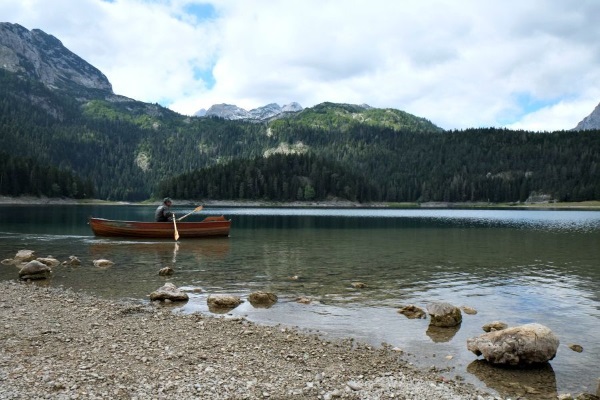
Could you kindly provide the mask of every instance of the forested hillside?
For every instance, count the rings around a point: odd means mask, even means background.
[[[160,195],[171,195],[183,198],[262,199],[279,200],[323,200],[336,197],[362,202],[377,201],[425,202],[432,201],[455,202],[475,201],[494,202],[509,202],[526,201],[532,194],[545,195],[560,201],[580,201],[600,198],[600,131],[539,133],[498,129],[477,129],[439,133],[400,132],[382,128],[365,128],[356,128],[346,132],[344,140],[339,140],[340,132],[336,132],[335,144],[327,144],[326,138],[331,133],[318,130],[296,130],[294,140],[302,139],[311,156],[302,157],[291,155],[237,162],[184,175],[163,183],[158,190]]]
[[[349,169],[329,160],[307,153],[290,155],[276,154],[269,157],[258,157],[250,160],[242,159],[235,160],[225,165],[214,166],[190,173],[162,182],[158,189],[159,196],[172,196],[185,199],[251,199],[281,201],[323,200],[333,198],[350,199],[356,201],[370,201],[377,189],[364,176],[351,173]]]
[[[78,199],[89,198],[94,198],[94,189],[92,184],[89,180],[85,182],[81,180],[78,176],[71,171],[59,169],[53,166],[43,165],[34,160],[20,157],[13,157],[6,153],[0,151],[0,194],[8,196],[18,196],[23,195],[53,197],[66,197]]]
[[[136,201],[167,195],[178,198],[219,199],[318,200],[335,197],[358,201],[524,201],[534,193],[547,195],[556,200],[573,201],[600,199],[600,131],[530,132],[499,129],[474,129],[446,132],[425,119],[397,110],[342,104],[325,103],[265,123],[237,122],[213,118],[186,117],[159,106],[104,93],[95,97],[87,91],[85,102],[65,92],[52,91],[42,84],[26,80],[0,68],[0,145],[9,155],[0,172],[5,176],[12,170],[11,187],[0,185],[0,194],[11,195],[37,193],[31,180],[35,174],[26,176],[18,166],[22,160],[29,169],[54,167],[59,175],[71,174],[72,183],[57,183],[61,196],[89,196],[91,192],[100,199]]]

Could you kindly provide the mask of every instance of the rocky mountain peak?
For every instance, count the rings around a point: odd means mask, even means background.
[[[112,94],[112,86],[104,74],[81,58],[63,46],[60,40],[38,29],[29,30],[18,24],[2,22],[0,26],[0,67],[28,78],[38,80],[47,86],[54,89],[93,89],[107,92]]]
[[[205,116],[209,117],[214,116],[230,120],[240,120],[265,121],[279,116],[284,113],[289,113],[298,112],[303,110],[302,106],[295,102],[282,106],[275,103],[271,103],[261,107],[248,111],[235,105],[225,104],[219,104],[213,105],[207,110],[202,109],[196,112],[194,115],[200,117]]]
[[[580,130],[600,130],[600,102],[590,115],[589,115],[582,120],[577,125],[573,130],[579,131]]]

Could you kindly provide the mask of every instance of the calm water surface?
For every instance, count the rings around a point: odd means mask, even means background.
[[[261,323],[292,325],[330,337],[351,337],[377,345],[384,342],[409,352],[408,360],[422,366],[451,368],[440,374],[450,378],[459,375],[478,386],[512,396],[527,392],[530,398],[545,398],[555,393],[596,391],[600,356],[600,211],[442,210],[427,210],[208,208],[188,219],[197,221],[207,215],[224,215],[233,220],[230,238],[170,241],[128,240],[94,238],[86,222],[89,216],[129,220],[152,220],[154,206],[35,206],[0,206],[0,259],[12,258],[20,248],[35,250],[38,256],[52,255],[61,261],[74,254],[83,261],[82,267],[57,267],[53,278],[45,284],[73,288],[109,298],[144,300],[166,281],[156,274],[161,267],[174,264],[177,274],[167,279],[185,289],[202,288],[202,293],[192,293],[190,301],[175,311],[209,313],[205,299],[210,292],[246,295],[258,289],[277,293],[280,301],[270,309],[259,309],[246,302],[231,312]],[[562,341],[556,358],[543,368],[521,371],[492,368],[466,350],[466,339],[483,333],[481,325],[499,319],[512,326],[536,321],[550,327]],[[396,312],[399,307],[413,303],[424,308],[432,300],[477,308],[477,315],[464,315],[460,329],[437,331],[428,330],[428,320],[409,320]],[[109,269],[96,269],[91,262],[104,257],[117,263]],[[16,279],[16,268],[1,266],[0,279]],[[583,353],[575,353],[566,346],[574,342],[583,346]],[[302,296],[315,300],[309,305],[297,304],[295,299]],[[368,287],[355,290],[351,283],[361,281]],[[174,208],[179,213],[191,212],[192,208]]]

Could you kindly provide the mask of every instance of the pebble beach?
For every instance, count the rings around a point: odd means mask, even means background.
[[[384,346],[377,348],[348,339],[335,341],[325,340],[317,334],[298,331],[289,327],[257,325],[242,318],[196,314],[175,314],[170,307],[157,303],[115,302],[61,288],[44,287],[43,284],[8,281],[0,283],[0,316],[2,327],[0,338],[0,399],[340,399],[465,399],[490,400],[499,398],[440,371],[421,370],[404,361],[400,351]]]

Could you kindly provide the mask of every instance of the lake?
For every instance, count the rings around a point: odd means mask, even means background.
[[[205,298],[213,292],[246,296],[257,290],[274,292],[280,299],[271,309],[255,308],[247,301],[231,312],[262,324],[293,326],[331,338],[349,337],[378,346],[383,342],[406,351],[405,359],[421,367],[436,366],[446,378],[462,377],[471,384],[509,396],[526,394],[530,398],[544,398],[557,393],[596,392],[600,355],[600,211],[410,209],[206,208],[187,220],[199,220],[208,215],[224,215],[233,221],[230,238],[163,240],[104,239],[94,237],[86,222],[89,216],[128,220],[152,220],[155,207],[134,205],[97,206],[93,205],[0,205],[0,259],[11,258],[21,249],[35,250],[38,256],[52,255],[62,261],[75,254],[83,263],[80,267],[57,267],[50,281],[35,283],[79,290],[107,298],[147,301],[148,295],[168,280],[187,290],[202,289],[199,293],[191,292],[189,303],[172,306],[174,312],[209,312]],[[537,321],[549,327],[562,341],[555,359],[544,367],[521,371],[491,367],[466,350],[466,339],[483,333],[481,326],[497,319],[513,326]],[[428,329],[428,320],[410,320],[396,312],[403,305],[414,304],[423,308],[431,301],[442,301],[476,308],[477,315],[464,315],[461,327],[440,332]],[[19,277],[15,267],[0,266],[0,279],[9,280]],[[116,263],[106,270],[93,267],[92,259],[107,258]],[[173,266],[176,274],[168,278],[158,276],[159,268]],[[570,350],[568,344],[580,344],[584,350],[581,354]],[[180,216],[194,207],[173,207]],[[299,296],[313,300],[309,305],[296,302]],[[366,288],[354,288],[352,282],[364,282]]]

